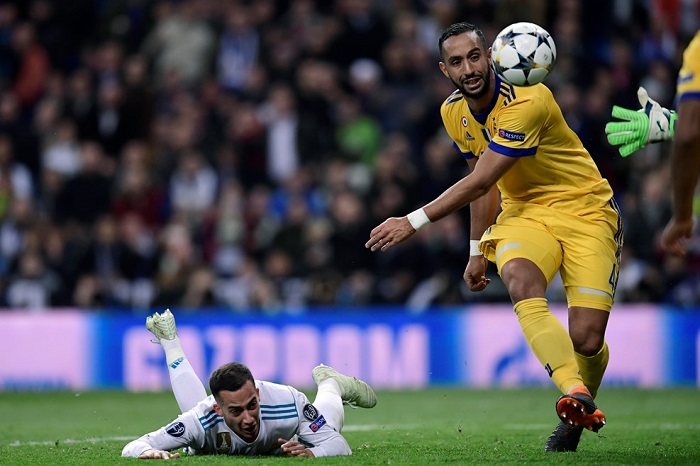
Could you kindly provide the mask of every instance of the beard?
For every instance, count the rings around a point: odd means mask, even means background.
[[[479,88],[473,91],[467,89],[466,86],[450,77],[450,79],[455,86],[465,98],[478,99],[484,96],[488,91],[493,70],[488,65],[487,70],[485,75],[481,75],[482,80],[481,85]],[[470,79],[481,76],[479,74],[474,74],[466,79]]]

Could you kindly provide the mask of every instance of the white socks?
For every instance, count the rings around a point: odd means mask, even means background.
[[[339,384],[333,379],[329,378],[321,382],[318,386],[318,390],[313,404],[324,417],[329,425],[341,433],[344,423],[344,409]]]
[[[188,411],[194,407],[207,396],[205,388],[187,359],[182,349],[179,338],[176,336],[174,340],[160,339],[160,343],[165,351],[167,364],[172,388],[174,395],[182,413]]]

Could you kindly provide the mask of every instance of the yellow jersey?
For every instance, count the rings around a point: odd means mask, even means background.
[[[595,211],[607,205],[613,195],[610,185],[601,175],[594,161],[577,136],[568,126],[550,90],[542,84],[526,87],[515,87],[502,80],[496,74],[496,91],[487,109],[478,115],[471,112],[466,100],[457,89],[442,104],[441,111],[444,127],[458,149],[465,158],[478,157],[488,148],[507,157],[520,157],[519,161],[496,183],[501,193],[503,210],[524,203],[553,207],[577,214]]]
[[[686,99],[700,99],[700,31],[698,31],[684,52],[683,57],[683,63],[678,75],[676,98],[676,105]]]

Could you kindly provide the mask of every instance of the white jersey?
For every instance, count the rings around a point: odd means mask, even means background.
[[[311,403],[305,394],[290,386],[255,380],[260,394],[260,429],[257,439],[250,443],[243,440],[231,430],[213,408],[215,402],[214,397],[210,395],[193,408],[177,417],[173,422],[126,445],[122,452],[122,456],[137,457],[147,449],[170,450],[185,448],[191,454],[266,455],[283,455],[278,438],[290,440],[294,438],[311,449],[316,457],[351,454],[351,449],[343,436],[326,422],[325,418]]]

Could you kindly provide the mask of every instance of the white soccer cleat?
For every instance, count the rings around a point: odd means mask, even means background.
[[[312,375],[313,379],[317,385],[330,378],[334,379],[339,385],[343,402],[353,407],[372,408],[377,404],[376,394],[368,384],[361,380],[340,373],[331,367],[321,364],[313,368]]]
[[[176,325],[174,316],[168,308],[161,315],[157,312],[146,318],[146,328],[156,336],[157,340],[150,340],[155,343],[159,343],[161,339],[172,340],[177,337]]]

